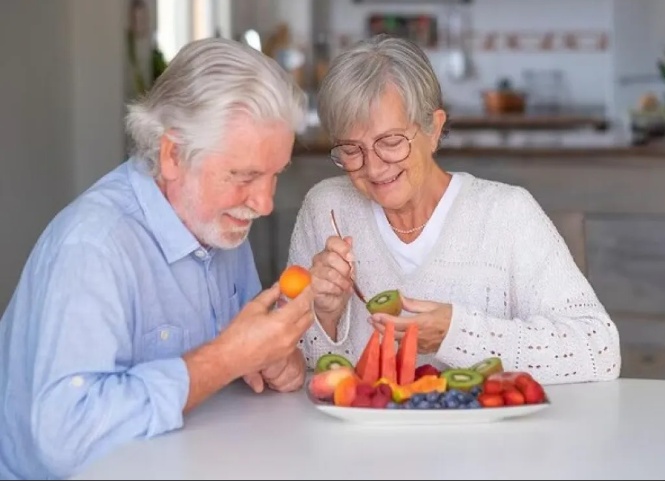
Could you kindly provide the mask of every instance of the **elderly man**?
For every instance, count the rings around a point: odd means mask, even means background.
[[[280,296],[278,284],[262,292],[247,237],[253,219],[271,213],[277,177],[289,163],[297,127],[304,113],[304,94],[271,59],[240,44],[222,39],[206,39],[185,46],[146,97],[130,108],[126,126],[136,145],[136,154],[98,182],[56,216],[36,244],[0,325],[0,479],[66,477],[113,447],[136,438],[148,438],[183,426],[183,414],[234,380],[242,377],[258,392],[266,385],[281,392],[299,389],[304,381],[304,363],[296,343],[313,321],[310,288],[279,309],[273,309]]]

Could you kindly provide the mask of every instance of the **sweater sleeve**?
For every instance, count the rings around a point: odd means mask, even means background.
[[[323,202],[319,202],[315,198],[318,189],[315,188],[307,194],[299,211],[291,238],[288,261],[288,265],[297,264],[309,268],[311,267],[313,257],[324,248],[328,235],[323,223]],[[299,342],[299,347],[302,351],[309,369],[314,369],[316,362],[321,355],[332,353],[354,358],[354,354],[349,336],[350,320],[350,302],[344,311],[338,326],[338,337],[336,341],[330,338],[316,317],[314,323]]]
[[[436,355],[437,359],[450,365],[467,366],[485,357],[500,356],[506,369],[528,371],[543,384],[613,380],[619,376],[621,361],[618,330],[597,298],[592,288],[575,263],[564,241],[548,217],[532,196],[523,188],[516,188],[516,194],[509,206],[510,219],[505,225],[509,230],[512,268],[510,290],[504,294],[511,305],[512,319],[504,319],[490,316],[476,306],[453,303],[453,315],[449,331]]]

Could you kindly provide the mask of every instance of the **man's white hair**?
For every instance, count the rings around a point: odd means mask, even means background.
[[[178,146],[180,159],[187,162],[193,162],[202,154],[234,139],[224,139],[222,135],[229,121],[239,114],[249,115],[258,122],[267,121],[284,121],[296,130],[303,124],[306,106],[306,96],[290,75],[269,57],[239,42],[220,38],[209,38],[191,42],[182,48],[146,95],[128,107],[126,122],[127,133],[132,137],[134,154],[144,162],[153,176],[159,176],[159,156],[161,137],[167,133]]]

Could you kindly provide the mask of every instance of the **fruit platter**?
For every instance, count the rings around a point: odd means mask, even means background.
[[[344,355],[326,354],[318,358],[315,370],[307,385],[307,395],[317,409],[328,415],[347,421],[367,423],[422,424],[488,422],[529,415],[548,407],[550,403],[543,386],[526,371],[505,371],[500,357],[489,357],[465,368],[451,367],[440,370],[430,364],[416,366],[418,329],[416,324],[410,325],[399,342],[395,341],[395,327],[388,323],[383,335],[374,330],[355,366]]]

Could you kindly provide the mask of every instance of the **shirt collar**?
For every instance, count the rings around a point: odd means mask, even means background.
[[[130,183],[149,226],[168,263],[170,264],[190,254],[202,246],[182,222],[159,188],[153,177],[145,171],[138,159],[132,158],[128,163]]]

